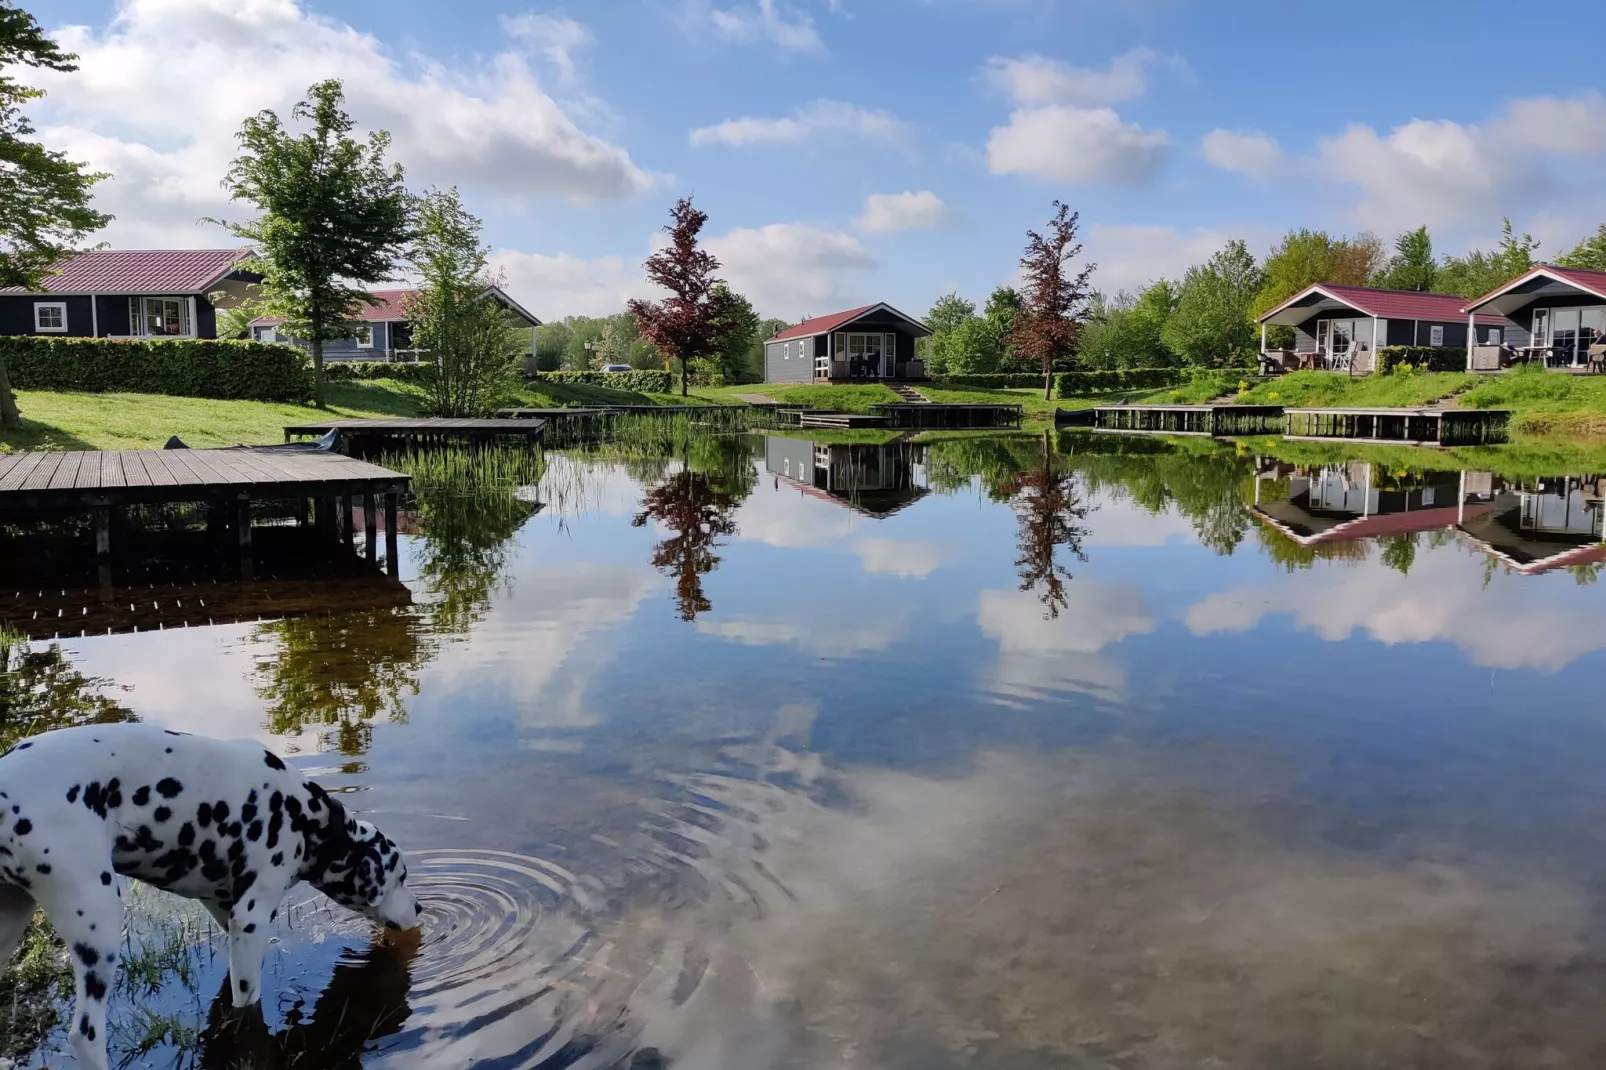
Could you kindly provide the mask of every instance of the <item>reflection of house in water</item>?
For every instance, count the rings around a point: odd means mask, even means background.
[[[1488,512],[1488,504],[1468,501],[1459,472],[1426,472],[1394,478],[1366,461],[1314,467],[1271,464],[1256,473],[1254,515],[1301,546],[1307,546],[1450,528],[1465,519]],[[1286,498],[1281,492],[1281,483],[1287,480]]]
[[[1494,475],[1467,472],[1469,495],[1488,503],[1482,512],[1460,523],[1459,532],[1470,542],[1518,571],[1531,574],[1570,566],[1606,562],[1602,516],[1606,516],[1606,475],[1551,477],[1511,484]]]
[[[880,445],[820,444],[805,439],[766,436],[765,458],[767,471],[807,494],[840,503],[870,518],[886,518],[929,493],[925,465],[925,447],[903,442]]]

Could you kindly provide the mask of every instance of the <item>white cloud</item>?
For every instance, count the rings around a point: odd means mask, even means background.
[[[811,17],[775,0],[756,0],[754,4],[725,8],[714,7],[704,0],[688,0],[683,21],[693,33],[710,23],[725,40],[740,43],[767,42],[787,51],[800,52],[822,52],[824,47]]]
[[[602,316],[621,312],[629,299],[654,296],[643,269],[643,257],[630,259],[620,256],[583,258],[564,253],[548,255],[501,248],[491,255],[490,266],[505,275],[508,293],[547,323],[571,315]]]
[[[293,0],[128,0],[104,29],[73,25],[51,30],[64,47],[80,55],[80,71],[66,76],[40,71],[36,80],[51,94],[38,114],[51,142],[115,176],[97,189],[99,206],[119,216],[105,235],[114,242],[222,242],[222,232],[195,225],[202,214],[238,215],[241,208],[227,203],[217,185],[235,151],[234,136],[243,117],[269,107],[284,116],[312,83],[333,76],[344,80],[350,112],[361,127],[391,130],[395,157],[407,164],[411,181],[455,183],[513,197],[548,195],[584,200],[629,196],[655,183],[622,148],[583,131],[540,85],[524,52],[510,50],[460,70],[420,56],[398,61],[372,35],[305,9]],[[557,46],[549,36],[542,52],[551,60]]]
[[[1449,642],[1461,649],[1474,664],[1487,668],[1560,670],[1586,654],[1606,649],[1606,634],[1593,624],[1599,610],[1592,591],[1520,577],[1497,577],[1487,588],[1475,581],[1481,559],[1454,546],[1419,554],[1415,567],[1405,577],[1385,568],[1320,567],[1281,579],[1275,586],[1243,588],[1210,595],[1189,609],[1184,620],[1195,635],[1242,632],[1256,628],[1267,615],[1290,614],[1296,626],[1335,643],[1361,630],[1381,644]]]
[[[503,16],[501,22],[505,32],[531,46],[544,56],[564,80],[573,81],[577,75],[573,54],[579,48],[593,44],[595,40],[586,26],[567,17],[543,13],[528,12],[515,16]]]
[[[1163,130],[1151,130],[1123,120],[1112,109],[1055,105],[1014,111],[1007,125],[993,129],[987,143],[988,168],[992,174],[1019,174],[1051,181],[1081,184],[1105,182],[1139,184],[1151,180],[1161,164],[1170,139]]]
[[[941,546],[928,542],[865,537],[856,541],[851,545],[866,572],[896,576],[901,578],[924,579],[943,565],[945,554]]]
[[[862,294],[862,287],[851,278],[877,267],[876,260],[853,235],[808,224],[791,223],[739,229],[709,240],[706,247],[722,262],[724,274],[734,289],[746,296],[767,315],[796,319],[807,313],[851,307]]]
[[[1206,260],[1233,238],[1244,239],[1253,249],[1268,243],[1275,237],[1274,231],[1259,224],[1241,226],[1231,230],[1199,227],[1187,232],[1168,225],[1145,224],[1095,224],[1088,229],[1085,245],[1085,258],[1099,265],[1094,281],[1101,291],[1112,294],[1121,290],[1136,291],[1158,278],[1179,279],[1189,266]]]
[[[872,614],[875,624],[864,624],[865,617],[857,613],[847,614],[838,609],[804,609],[807,619],[800,621],[791,615],[785,623],[753,619],[721,620],[699,619],[695,626],[699,633],[750,646],[795,646],[819,658],[847,658],[888,648],[907,634],[908,615]]]
[[[689,136],[689,144],[699,147],[720,144],[735,146],[759,144],[795,144],[819,135],[856,136],[896,143],[907,141],[908,133],[906,126],[888,112],[866,108],[846,102],[822,99],[799,108],[790,116],[774,118],[745,117],[727,120],[716,125],[694,129]]]
[[[1106,695],[1118,694],[1124,686],[1124,670],[1100,656],[1101,650],[1131,635],[1147,634],[1156,624],[1138,587],[1077,578],[1068,583],[1069,604],[1056,619],[1044,619],[1043,606],[1030,592],[986,590],[978,598],[977,621],[982,633],[998,643],[999,657],[993,671],[993,691],[1005,701],[1029,699],[1048,693],[1071,690]]]
[[[1065,103],[1083,105],[1106,105],[1136,98],[1146,91],[1148,68],[1161,58],[1148,48],[1139,48],[1114,58],[1105,70],[1082,69],[1034,53],[1015,58],[991,57],[986,66],[986,75],[993,83],[1006,91],[1018,104]]]
[[[1257,131],[1233,131],[1218,129],[1210,132],[1202,139],[1201,146],[1205,158],[1216,167],[1246,175],[1259,180],[1265,180],[1275,177],[1284,162],[1281,148],[1273,137]]]
[[[912,229],[928,229],[943,225],[952,216],[949,207],[931,190],[901,192],[893,194],[871,194],[866,199],[863,211],[855,223],[863,231],[880,233]]]
[[[1572,98],[1539,97],[1515,100],[1508,104],[1505,115],[1493,125],[1497,135],[1511,143],[1568,155],[1606,154],[1606,97],[1597,91],[1589,91]]]

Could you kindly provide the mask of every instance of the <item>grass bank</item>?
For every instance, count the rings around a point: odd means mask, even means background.
[[[1577,439],[1543,438],[1519,434],[1511,442],[1497,445],[1438,448],[1427,448],[1398,445],[1289,441],[1274,435],[1233,440],[1241,450],[1300,465],[1333,465],[1362,460],[1396,473],[1467,470],[1488,471],[1509,479],[1524,479],[1606,471],[1606,439]]]
[[[1531,435],[1562,435],[1571,436],[1606,435],[1606,376],[1584,376],[1561,374],[1534,369],[1513,371],[1496,377],[1480,377],[1480,382],[1457,399],[1461,405],[1480,408],[1504,408],[1513,410],[1513,431]]]
[[[1239,403],[1304,407],[1412,407],[1424,405],[1476,385],[1480,377],[1465,373],[1414,373],[1406,375],[1385,374],[1353,378],[1344,373],[1309,371],[1291,373],[1274,379],[1259,382],[1236,398]]]

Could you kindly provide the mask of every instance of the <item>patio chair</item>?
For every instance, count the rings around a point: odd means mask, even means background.
[[[1601,373],[1606,375],[1606,343],[1597,342],[1588,348],[1588,369],[1591,374]]]

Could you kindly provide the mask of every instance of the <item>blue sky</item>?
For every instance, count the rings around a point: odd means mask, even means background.
[[[285,109],[318,77],[344,77],[357,121],[390,129],[414,185],[457,184],[486,222],[486,237],[516,296],[543,317],[608,312],[645,290],[639,265],[675,196],[692,192],[711,217],[708,234],[731,279],[765,314],[794,318],[883,299],[917,315],[949,288],[976,299],[1013,276],[1026,227],[1040,225],[1057,196],[1079,211],[1100,287],[1115,290],[1180,270],[1236,236],[1259,251],[1294,224],[1382,235],[1428,222],[1443,253],[1492,242],[1503,214],[1541,238],[1552,256],[1606,220],[1605,62],[1587,54],[1606,45],[1606,11],[1597,3],[1551,2],[1541,26],[1524,31],[1507,6],[1349,3],[1338,17],[1325,5],[1134,0],[604,0],[553,8],[482,2],[385,4],[307,0],[53,0],[31,7],[83,60],[79,75],[48,78],[37,122],[51,143],[114,174],[100,196],[118,219],[103,237],[120,247],[222,244],[225,235],[194,220],[234,212],[217,190],[240,117],[263,106]]]

